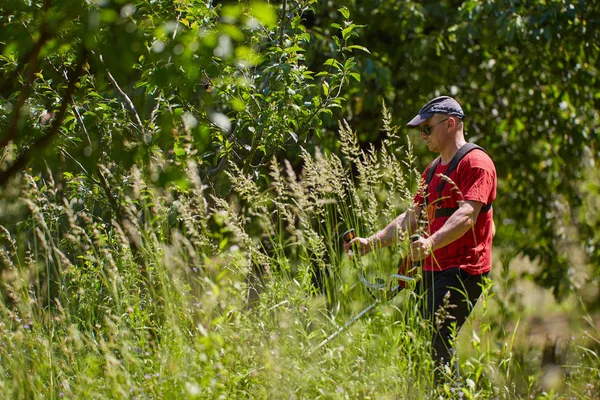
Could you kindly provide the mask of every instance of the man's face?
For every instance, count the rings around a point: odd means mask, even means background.
[[[439,153],[441,150],[443,142],[446,140],[445,133],[447,130],[447,121],[451,118],[446,115],[442,115],[436,114],[426,121],[420,126],[420,139],[425,140],[430,151]]]

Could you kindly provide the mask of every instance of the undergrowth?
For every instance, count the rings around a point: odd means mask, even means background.
[[[2,299],[0,306],[0,392],[4,398],[391,398],[595,398],[598,394],[600,336],[591,323],[583,338],[573,338],[561,359],[543,360],[543,351],[520,345],[518,301],[510,291],[509,257],[504,258],[494,283],[489,283],[473,317],[479,322],[460,334],[459,349],[462,377],[435,388],[426,327],[416,312],[414,294],[407,290],[366,316],[315,352],[315,347],[373,301],[358,279],[356,262],[344,256],[339,235],[351,227],[364,235],[372,234],[409,205],[420,180],[409,141],[404,147],[385,111],[386,138],[381,149],[361,150],[353,131],[344,123],[340,125],[340,154],[304,151],[302,168],[272,160],[269,174],[259,181],[232,166],[228,176],[232,190],[228,199],[209,195],[191,161],[187,168],[189,188],[155,189],[140,170],[120,171],[116,164],[101,168],[107,185],[118,189],[118,199],[111,198],[89,176],[24,176],[18,196],[2,200],[26,209],[29,216],[14,226],[1,227]],[[396,245],[359,260],[371,278],[391,274],[405,252],[406,243],[400,239]]]

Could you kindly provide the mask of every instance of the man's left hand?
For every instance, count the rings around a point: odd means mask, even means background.
[[[430,238],[419,237],[419,239],[415,241],[410,243],[409,251],[409,255],[412,261],[418,261],[422,260],[426,258],[431,254],[433,245]]]

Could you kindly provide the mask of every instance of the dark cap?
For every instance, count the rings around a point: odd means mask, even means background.
[[[461,119],[464,118],[463,110],[457,101],[451,97],[447,96],[440,96],[431,100],[420,109],[417,116],[414,117],[407,125],[410,129],[420,125],[435,114],[443,114],[455,116]]]

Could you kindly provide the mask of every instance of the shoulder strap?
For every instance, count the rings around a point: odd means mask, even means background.
[[[430,165],[426,178],[426,184],[429,185],[429,184],[433,178],[435,171],[440,161],[440,157],[437,157]]]
[[[473,143],[467,143],[462,146],[452,158],[444,175],[447,176],[457,168],[461,160],[471,151],[477,149],[483,151],[487,153],[483,148]],[[442,180],[438,186],[437,191],[441,194],[446,181]]]
[[[429,169],[427,172],[426,179],[426,191],[428,191],[428,188],[431,181],[432,180],[438,165],[442,157],[438,157],[430,164]],[[427,204],[427,196],[428,195],[424,196],[424,201],[425,207]]]
[[[447,176],[458,167],[461,160],[471,151],[477,149],[487,153],[482,147],[472,143],[467,143],[462,146],[452,158],[444,175]],[[449,217],[459,208],[455,207],[453,208],[439,208],[435,210],[435,218]],[[438,157],[431,165],[427,175],[427,185],[431,181],[441,157]],[[480,213],[484,213],[490,211],[492,208],[492,203],[486,204],[481,208]],[[442,180],[436,189],[441,196],[444,185],[446,181],[443,178]]]
[[[472,143],[467,143],[461,147],[453,157],[449,164],[446,174],[447,175],[456,169],[461,160],[471,151],[477,149],[483,151],[487,153],[484,149],[476,144]]]

